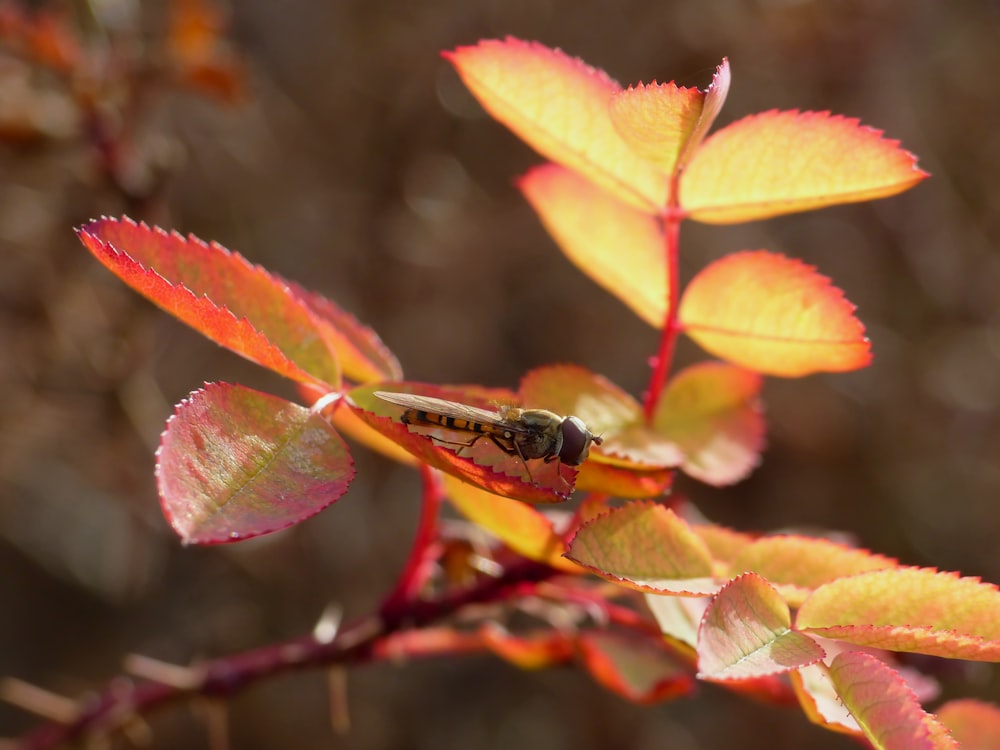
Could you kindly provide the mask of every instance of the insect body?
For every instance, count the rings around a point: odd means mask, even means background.
[[[581,419],[574,416],[563,417],[550,411],[539,409],[523,409],[502,404],[496,412],[442,399],[395,392],[375,391],[374,395],[382,400],[405,408],[401,420],[404,424],[440,428],[469,436],[470,440],[459,443],[464,446],[471,446],[484,437],[489,439],[504,453],[518,457],[523,461],[541,459],[548,463],[558,459],[563,463],[575,466],[581,464],[588,456],[591,443],[600,444],[602,438],[593,435]]]

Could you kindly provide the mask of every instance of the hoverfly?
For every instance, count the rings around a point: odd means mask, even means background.
[[[527,465],[527,460],[542,459],[546,464],[556,460],[572,466],[579,466],[588,456],[591,443],[601,445],[602,438],[593,434],[580,418],[573,416],[563,417],[553,412],[541,409],[523,409],[509,405],[500,404],[495,412],[459,403],[431,397],[395,392],[375,391],[374,395],[382,400],[405,408],[401,420],[403,424],[448,430],[459,436],[467,436],[469,440],[449,441],[432,436],[435,441],[471,447],[484,438],[489,440],[505,454],[520,458],[531,481],[530,470]]]

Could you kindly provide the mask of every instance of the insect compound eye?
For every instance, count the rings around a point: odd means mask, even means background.
[[[589,456],[589,449],[593,436],[584,423],[577,417],[571,416],[564,419],[561,426],[563,440],[559,453],[559,457],[562,462],[571,465],[579,465]]]

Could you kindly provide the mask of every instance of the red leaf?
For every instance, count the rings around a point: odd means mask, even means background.
[[[309,310],[280,280],[218,245],[126,220],[100,219],[78,229],[79,239],[105,266],[142,295],[220,345],[294,380],[336,388],[340,382],[340,370],[332,351],[323,338],[324,329]]]
[[[867,365],[871,359],[870,346],[861,323],[854,316],[854,307],[829,280],[803,262],[762,250],[736,253],[713,263],[695,277],[682,295],[679,318],[684,330],[706,350],[730,362],[761,373],[790,377],[796,377],[823,371],[831,372],[850,371]]]
[[[162,435],[156,470],[162,507],[169,522],[186,543],[210,544],[236,541],[282,529],[311,517],[341,497],[355,474],[347,445],[323,418],[302,407],[270,395],[230,384],[209,384],[180,403]]]
[[[322,295],[305,289],[293,282],[284,281],[290,290],[306,305],[324,327],[326,343],[336,355],[343,371],[344,376],[359,383],[365,383],[401,379],[403,375],[402,369],[396,357],[385,345],[375,331],[359,322],[356,318]]]

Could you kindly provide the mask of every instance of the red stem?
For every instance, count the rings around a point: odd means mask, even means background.
[[[421,516],[408,558],[393,591],[386,598],[379,609],[382,616],[391,618],[394,612],[407,609],[412,601],[418,598],[421,590],[431,574],[436,559],[439,518],[443,495],[442,483],[438,471],[421,462],[419,468],[422,484]]]
[[[643,409],[646,422],[650,422],[669,375],[674,350],[679,328],[678,323],[679,279],[679,245],[680,215],[675,206],[671,206],[662,217],[668,288],[666,311],[658,350],[653,361],[653,369],[644,398]],[[676,200],[676,179],[671,191],[672,203]]]

